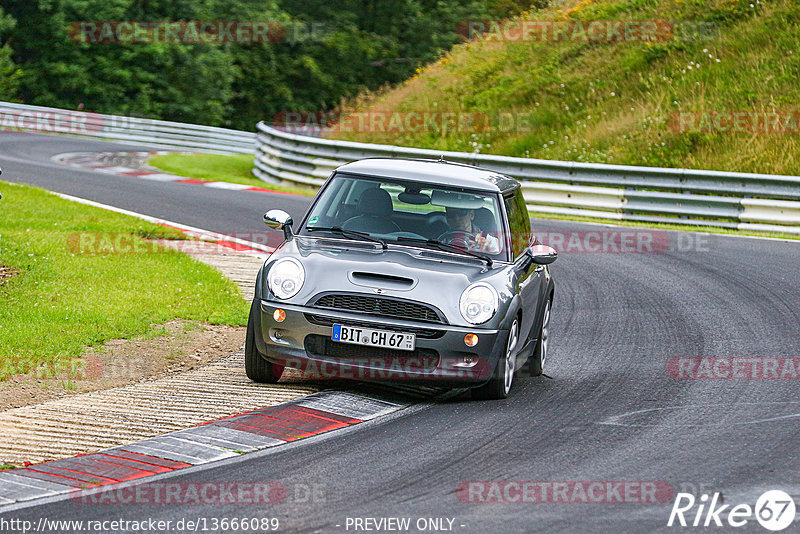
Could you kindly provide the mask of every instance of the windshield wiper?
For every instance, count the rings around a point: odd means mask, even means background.
[[[433,239],[415,238],[403,236],[397,236],[397,242],[413,242],[425,244],[439,249],[445,251],[466,254],[485,261],[490,268],[493,263],[492,259],[485,255],[481,254],[459,247]]]
[[[306,226],[306,230],[310,232],[319,231],[325,231],[341,235],[347,237],[357,237],[363,240],[379,243],[382,247],[383,251],[387,249],[387,244],[381,239],[374,237],[367,233],[363,232],[349,230],[345,230],[340,227],[335,226],[331,227],[314,227]]]

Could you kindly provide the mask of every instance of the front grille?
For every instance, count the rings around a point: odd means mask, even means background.
[[[436,368],[439,362],[439,354],[435,349],[417,348],[413,351],[407,351],[376,347],[370,347],[334,341],[328,337],[319,335],[309,335],[305,337],[304,345],[307,352],[313,355],[336,358],[344,363],[368,365],[372,367],[381,366],[386,369],[401,369],[413,371],[430,371]]]
[[[441,330],[415,327],[397,326],[392,325],[388,326],[383,324],[347,319],[337,319],[325,316],[306,313],[305,316],[307,320],[313,324],[331,327],[335,324],[345,324],[349,326],[359,326],[372,329],[386,330],[395,332],[408,333],[414,333],[418,338],[431,339],[441,338],[445,332]]]
[[[421,303],[399,299],[356,294],[344,294],[338,293],[323,295],[309,305],[313,307],[358,313],[374,316],[443,324],[447,323],[442,314],[432,307]]]

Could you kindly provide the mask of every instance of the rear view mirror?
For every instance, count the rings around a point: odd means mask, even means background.
[[[534,245],[526,249],[535,264],[542,265],[548,265],[554,262],[558,256],[557,251],[551,247],[544,245]]]
[[[266,225],[271,228],[277,230],[283,230],[285,238],[287,241],[291,239],[293,235],[292,229],[293,221],[290,215],[282,210],[274,209],[276,210],[271,210],[265,213],[263,219]]]

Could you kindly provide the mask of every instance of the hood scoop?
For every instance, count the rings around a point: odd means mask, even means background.
[[[348,277],[351,282],[356,285],[375,288],[398,290],[408,290],[412,288],[417,284],[415,279],[394,275],[380,273],[362,272],[355,271],[350,273]]]

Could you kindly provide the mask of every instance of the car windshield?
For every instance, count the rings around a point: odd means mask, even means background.
[[[476,254],[495,260],[507,261],[507,253],[499,202],[497,193],[458,189],[425,183],[379,178],[340,175],[333,178],[325,188],[300,230],[300,235],[320,235],[353,238],[356,232],[392,245],[410,246]]]

